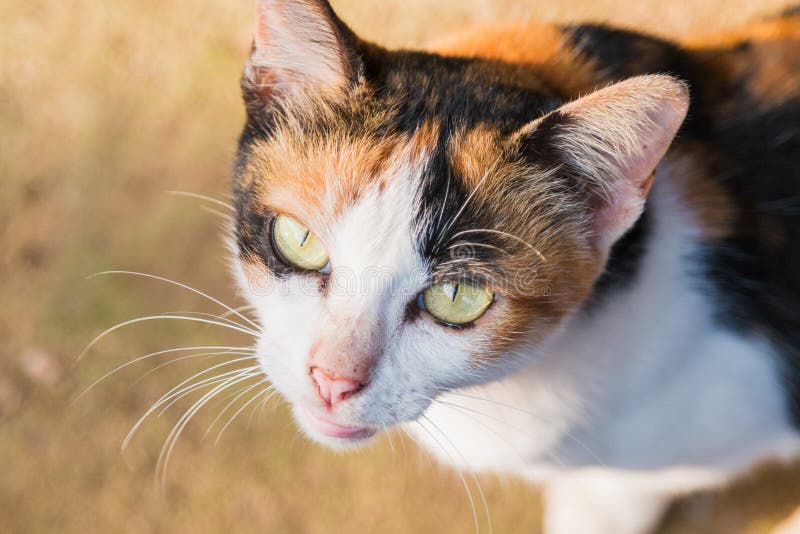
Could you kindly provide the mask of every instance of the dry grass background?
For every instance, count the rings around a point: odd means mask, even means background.
[[[155,459],[163,439],[181,411],[173,410],[147,424],[127,452],[119,453],[120,440],[147,406],[193,368],[165,369],[134,385],[136,378],[156,364],[144,364],[107,382],[76,403],[75,394],[105,371],[132,357],[163,348],[244,341],[217,329],[172,323],[140,325],[111,336],[77,366],[73,358],[93,335],[107,326],[138,315],[169,310],[214,310],[189,293],[154,282],[122,277],[85,279],[86,275],[113,267],[163,274],[237,302],[226,272],[218,221],[194,200],[164,194],[170,188],[224,197],[234,144],[243,116],[236,85],[252,29],[252,2],[223,0],[113,2],[5,0],[0,4],[0,342],[0,532],[300,532],[472,532],[472,517],[460,481],[408,444],[382,442],[357,454],[336,455],[304,442],[279,406],[249,424],[244,416],[216,447],[202,436],[214,411],[188,427],[168,472],[166,496],[153,483]],[[638,0],[494,0],[341,0],[333,2],[344,19],[367,38],[392,46],[413,46],[462,23],[535,17],[546,20],[606,20],[667,35],[728,27],[785,6],[783,0]],[[728,492],[687,498],[670,513],[665,533],[762,533],[800,501],[800,468],[774,468],[761,471]],[[540,512],[536,491],[514,480],[482,477],[496,532],[537,532]]]

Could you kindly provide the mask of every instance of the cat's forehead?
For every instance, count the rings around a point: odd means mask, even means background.
[[[240,204],[249,204],[249,212],[268,211],[292,215],[332,245],[354,211],[374,214],[374,220],[362,222],[364,243],[374,235],[390,246],[393,235],[405,235],[404,249],[411,249],[430,269],[431,277],[477,277],[493,285],[515,290],[519,271],[534,272],[542,279],[547,271],[546,258],[568,258],[577,251],[574,224],[549,199],[557,199],[547,170],[522,161],[512,142],[514,132],[552,105],[540,92],[493,84],[492,69],[503,67],[434,56],[412,54],[392,56],[367,68],[368,85],[350,94],[346,101],[293,108],[270,123],[268,131],[249,137],[240,156],[245,161],[236,177]]]

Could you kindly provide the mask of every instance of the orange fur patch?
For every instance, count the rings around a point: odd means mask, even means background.
[[[428,50],[448,56],[477,57],[522,65],[536,73],[536,77],[531,79],[531,88],[538,88],[543,81],[549,87],[557,88],[570,94],[577,94],[590,91],[596,86],[597,80],[595,64],[566,41],[562,32],[557,27],[530,22],[523,22],[514,25],[472,27],[454,33],[431,43]]]
[[[761,21],[723,33],[688,38],[683,44],[694,51],[709,70],[717,79],[726,81],[729,87],[743,86],[755,105],[768,105],[784,101],[795,96],[800,85],[800,14],[776,19]],[[720,109],[721,114],[731,112],[730,107]]]
[[[498,133],[481,126],[471,130],[457,132],[449,142],[448,157],[470,194],[467,207],[474,213],[480,213],[487,225],[482,228],[471,228],[453,236],[449,246],[471,248],[478,252],[487,246],[497,253],[490,267],[477,260],[461,260],[453,266],[473,274],[485,272],[488,268],[501,272],[501,276],[489,276],[492,289],[502,296],[496,306],[502,306],[502,311],[493,315],[497,320],[486,325],[490,332],[489,343],[474,352],[474,361],[479,364],[501,356],[522,333],[536,339],[537,333],[542,336],[587,297],[602,266],[588,240],[583,218],[569,215],[577,213],[569,198],[552,190],[553,183],[538,170],[518,164],[508,157],[509,146]],[[525,194],[514,193],[508,186],[528,179]]]
[[[376,188],[382,187],[382,180],[388,179],[386,171],[399,156],[398,151],[402,145],[394,138],[376,139],[347,137],[326,139],[318,138],[311,140],[286,134],[260,143],[254,148],[246,174],[257,186],[257,198],[260,204],[277,212],[289,214],[306,225],[323,240],[327,238],[335,222],[346,207],[354,204],[359,197]]]

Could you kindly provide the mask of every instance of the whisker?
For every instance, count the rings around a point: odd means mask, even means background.
[[[255,394],[236,411],[228,421],[222,428],[218,434],[215,440],[214,444],[217,445],[225,431],[244,410],[252,403],[259,398],[259,394]],[[259,382],[257,385],[261,384],[263,382]]]
[[[257,332],[253,331],[246,325],[244,325],[228,317],[223,317],[219,315],[205,312],[199,312],[188,310],[178,310],[180,311],[163,312],[163,315],[178,316],[182,315],[202,317],[206,317],[221,320],[228,324],[244,329],[251,330],[253,335],[257,335]]]
[[[225,208],[235,213],[235,208],[229,204],[221,200],[208,196],[197,193],[184,191],[168,190],[166,193],[178,196],[193,198],[210,202]]]
[[[473,515],[474,525],[476,534],[479,534],[480,531],[478,518],[474,500],[468,483],[459,469],[455,469],[456,472],[460,479],[466,491]],[[415,421],[431,438],[451,459],[456,466],[456,463],[449,452],[441,443],[430,430],[419,421]],[[421,417],[430,423],[430,420],[423,414]]]
[[[437,247],[440,245],[446,234],[448,232],[452,229],[479,189],[488,178],[496,166],[496,162],[489,167],[465,200],[458,211],[449,222],[447,226],[442,229],[434,246]]]
[[[227,411],[237,400],[243,396],[249,391],[261,385],[261,383],[254,383],[256,384],[247,385],[238,391],[233,394],[233,398],[228,402],[217,416],[213,419],[211,423],[206,430],[203,436],[204,440],[211,431],[215,425],[223,416]]]
[[[193,375],[180,383],[171,389],[166,393],[147,410],[133,426],[124,439],[121,445],[121,449],[125,450],[140,426],[146,419],[150,415],[181,390],[181,387],[195,378],[215,369],[233,363],[238,360],[234,360],[218,364]],[[216,380],[222,376],[237,373],[241,369],[237,369],[212,377],[203,380],[201,383],[206,383],[211,380]],[[253,366],[247,369],[257,369],[259,366]],[[197,383],[188,387],[197,387]]]
[[[238,316],[257,330],[261,327],[252,321],[247,317],[243,315],[221,301],[201,291],[182,283],[161,276],[133,271],[119,270],[111,270],[109,271],[103,271],[87,277],[89,279],[102,275],[123,274],[143,277],[157,280],[180,287],[196,294],[220,306]]]
[[[257,307],[253,305],[245,305],[235,308],[231,311],[226,311],[219,315],[220,318],[226,318],[236,313],[244,311],[254,310]]]
[[[392,462],[394,466],[396,458],[396,453],[394,444],[392,438],[390,429],[384,425],[383,430],[383,431],[387,437],[388,443],[389,443],[392,454]]]
[[[446,190],[437,220],[436,226],[440,226],[444,211],[446,206],[449,193],[451,181],[451,175],[452,174],[448,173],[447,178]]]
[[[268,401],[276,394],[278,393],[274,386],[270,384],[265,387],[262,391],[257,394],[260,396],[264,396],[261,401],[256,404],[248,420],[248,428],[251,426],[254,418],[261,408],[265,406]]]
[[[449,390],[445,388],[438,388],[452,395],[463,397],[490,403],[522,413],[541,421],[547,420],[541,415],[519,408],[515,406],[485,398]],[[570,432],[564,430],[564,436],[572,441],[590,455],[596,461],[601,465],[605,465],[605,462],[588,446]],[[515,428],[517,431],[524,432],[523,430],[511,426],[511,428]],[[487,417],[492,417],[487,414],[476,412]],[[498,421],[510,426],[508,423],[498,420]],[[441,403],[446,401],[437,401]],[[562,461],[558,460],[560,464]],[[462,408],[467,408],[462,406]],[[554,455],[553,457],[557,459]]]
[[[74,402],[80,399],[100,383],[114,374],[140,361],[168,353],[192,350],[231,350],[246,349],[246,347],[209,346],[197,346],[193,347],[183,347],[168,349],[150,353],[127,362],[111,370],[96,380],[81,392],[73,401]],[[208,354],[225,354],[223,353],[205,353]]]
[[[477,423],[497,437],[505,443],[519,456],[520,460],[524,460],[524,459],[518,449],[506,438],[494,429],[471,414],[460,409],[467,409],[465,407],[451,403],[446,403],[437,399],[433,399],[422,396],[421,397],[430,401],[430,402],[438,404],[451,409]]]
[[[448,246],[448,249],[451,249],[463,247],[480,247],[498,251],[506,255],[512,255],[512,253],[507,250],[490,244],[477,242],[467,242],[459,241]]]
[[[234,374],[242,369],[238,368],[199,381],[182,388],[172,393],[169,392],[162,397],[163,401],[160,399],[154,407],[155,409],[167,402],[169,403],[158,413],[157,417],[161,417],[165,412],[181,398],[192,391],[197,389],[201,389],[218,378],[228,375]],[[213,367],[220,367],[225,366],[242,361],[252,359],[251,357],[233,359]],[[259,365],[253,365],[247,369],[257,369]],[[201,375],[203,373],[199,373],[193,376]]]
[[[170,408],[182,399],[194,392],[225,381],[232,376],[241,371],[241,369],[236,369],[198,382],[187,386],[177,391],[168,398],[164,399],[159,403],[163,407],[156,417],[159,418],[165,414]]]
[[[235,219],[231,215],[210,207],[206,206],[202,206],[199,208],[206,212],[221,218],[225,221],[231,226]]]
[[[236,375],[211,390],[204,395],[188,409],[175,425],[165,441],[158,459],[156,469],[156,473],[161,472],[161,479],[162,493],[166,494],[166,475],[171,454],[183,430],[191,419],[199,410],[219,393],[224,390],[233,385],[257,375],[249,371],[243,371],[240,375]]]
[[[165,414],[170,408],[182,399],[194,392],[223,382],[239,372],[240,368],[235,370],[223,373],[217,376],[208,378],[186,386],[175,392],[168,397],[159,399],[158,404],[163,407],[156,417],[159,418]]]
[[[486,233],[491,233],[505,236],[520,242],[531,249],[543,261],[547,261],[544,255],[539,250],[539,249],[520,237],[507,232],[494,229],[479,228],[481,229],[468,229],[460,231],[453,235],[451,239],[457,239],[459,236],[470,233],[477,233],[481,232]]]
[[[109,328],[94,338],[81,352],[76,359],[81,360],[98,342],[108,335],[119,329],[133,324],[160,319],[171,320],[184,320],[220,326],[252,336],[258,335],[252,331],[230,325],[224,322],[216,321],[195,317],[171,315],[155,315],[140,317],[128,320]]]
[[[463,415],[467,416],[468,414],[463,412],[468,412],[488,418],[506,426],[516,431],[525,436],[532,436],[532,434],[517,427],[505,421],[482,412],[460,405],[443,401],[437,399],[432,402],[461,411]],[[519,452],[512,446],[510,442],[506,439],[498,432],[493,430],[486,424],[480,421],[475,417],[469,417],[474,421],[493,433],[496,436],[502,440],[519,454]],[[546,451],[545,454],[556,463],[560,466],[565,466],[563,460],[555,453],[551,451]]]
[[[147,377],[159,370],[165,367],[184,360],[201,357],[220,356],[229,356],[250,355],[248,359],[257,359],[257,355],[251,351],[227,351],[223,352],[213,352],[193,354],[176,358],[160,364],[146,372],[135,381],[132,385],[136,385]]]
[[[484,507],[487,518],[487,522],[490,534],[492,534],[493,530],[489,508],[481,485],[476,475],[471,471],[469,471],[471,477],[476,485]],[[426,419],[441,435],[450,445],[453,449],[462,459],[466,467],[467,462],[465,457],[463,455],[442,429],[429,418],[423,414],[422,417]]]

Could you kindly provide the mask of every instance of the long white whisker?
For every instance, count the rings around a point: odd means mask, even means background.
[[[166,393],[144,413],[131,429],[124,439],[121,445],[122,450],[126,449],[138,429],[147,417],[157,410],[162,405],[170,399],[174,395],[181,390],[181,387],[195,378],[215,369],[236,362],[234,361],[229,361],[213,366],[198,373],[181,382]],[[221,376],[238,372],[240,368],[211,378],[204,379],[201,383],[206,383],[211,380],[217,379]],[[249,369],[255,369],[259,366],[254,366]],[[193,384],[191,387],[197,386],[199,384]]]
[[[518,241],[531,249],[542,261],[546,261],[545,257],[539,250],[539,249],[520,237],[510,233],[494,229],[479,228],[481,229],[468,229],[460,231],[453,235],[451,239],[456,239],[462,235],[470,233],[492,233],[508,237]]]
[[[238,316],[257,330],[260,328],[259,325],[250,320],[249,318],[243,315],[221,301],[201,291],[179,282],[161,276],[133,271],[117,270],[110,270],[97,273],[87,278],[92,278],[97,276],[113,274],[124,274],[143,277],[157,280],[177,286],[192,292],[222,307],[228,311]]]
[[[471,471],[469,471],[471,477],[476,485],[483,504],[486,515],[490,534],[492,534],[493,530],[491,519],[491,516],[486,498],[481,485],[476,475]],[[426,419],[441,435],[450,445],[457,454],[459,455],[466,465],[466,460],[463,455],[442,429],[429,418],[423,414],[422,417]]]
[[[230,375],[242,370],[244,368],[238,368],[199,381],[189,385],[173,393],[169,392],[163,396],[158,402],[152,406],[156,409],[168,402],[159,413],[157,417],[160,417],[173,405],[182,397],[186,394],[197,389],[200,389],[217,379],[223,376]],[[251,357],[245,357],[224,362],[215,367],[221,367],[247,360],[252,359]],[[245,368],[252,370],[258,369],[259,365],[255,365]],[[199,376],[197,374],[193,376]]]
[[[451,395],[459,396],[485,402],[490,403],[522,413],[541,421],[547,421],[540,415],[511,405],[485,398],[449,390],[441,388]],[[571,440],[586,452],[601,465],[605,465],[604,461],[584,443],[570,432],[564,430],[564,436]],[[524,431],[515,427],[504,421],[494,418],[494,419],[507,425],[522,433],[528,435]],[[484,413],[473,410],[472,411],[486,417],[493,417]],[[560,463],[562,463],[554,454],[553,457]],[[465,409],[470,409],[466,407],[460,406]],[[436,401],[439,402],[446,402],[444,401]]]
[[[76,359],[80,360],[101,340],[108,335],[119,329],[133,324],[160,319],[171,320],[184,320],[220,326],[244,333],[250,336],[256,335],[252,331],[236,327],[226,323],[195,317],[168,315],[154,315],[131,319],[118,324],[109,328],[94,338],[81,352]]]
[[[475,529],[476,534],[480,532],[479,522],[474,500],[469,485],[460,470],[455,470],[461,481],[466,491],[467,495],[472,511]],[[420,421],[415,421],[431,438],[451,459],[451,460],[455,466],[456,463],[449,452],[428,428],[423,425]],[[421,417],[430,423],[430,420],[423,414]]]
[[[239,373],[242,369],[238,369],[231,371],[219,374],[219,375],[202,380],[184,387],[165,398],[163,397],[157,401],[158,406],[163,406],[160,411],[155,417],[160,418],[174,405],[182,399],[194,392],[225,381],[233,375]]]
[[[433,399],[426,397],[422,397],[432,402],[451,409],[457,412],[478,424],[490,432],[501,440],[523,460],[522,456],[518,449],[512,444],[507,439],[494,429],[470,413],[462,411],[462,409],[466,409],[466,407],[450,403],[445,403],[437,399]],[[480,415],[486,415],[485,413]]]
[[[390,429],[384,425],[383,430],[384,432],[387,437],[388,443],[389,443],[392,454],[392,460],[394,466],[396,459],[396,453]]]
[[[256,331],[252,331],[248,326],[234,320],[229,317],[224,317],[220,315],[204,312],[199,312],[188,310],[181,310],[177,311],[163,312],[163,315],[177,316],[184,315],[190,316],[205,317],[223,321],[228,324],[251,331],[254,336],[258,334]]]
[[[234,370],[220,374],[216,376],[208,378],[193,384],[188,385],[169,396],[169,397],[159,401],[159,405],[163,406],[160,411],[155,417],[160,418],[174,405],[182,399],[194,392],[225,381],[233,375],[238,373],[243,369],[239,368]]]
[[[486,181],[496,165],[494,164],[489,167],[471,192],[465,200],[459,210],[449,222],[447,226],[441,231],[436,243],[435,245],[437,248],[448,231],[453,227],[469,204],[476,193],[481,186]]]
[[[228,421],[222,428],[218,434],[215,440],[215,445],[217,445],[225,431],[242,412],[252,403],[259,398],[259,394],[254,395],[237,410]],[[258,384],[259,386],[261,382]]]
[[[199,208],[206,212],[221,218],[229,224],[231,224],[234,222],[234,218],[231,215],[210,207],[206,206],[202,206]]]
[[[248,428],[251,426],[255,416],[258,412],[260,408],[266,404],[277,392],[272,384],[268,384],[264,389],[256,395],[263,396],[261,401],[255,405],[248,420]]]
[[[193,354],[176,358],[160,364],[146,372],[134,381],[133,385],[137,384],[152,374],[163,368],[187,359],[191,359],[200,357],[223,356],[233,356],[248,355],[248,359],[257,359],[257,355],[253,352],[249,351],[227,351],[223,352],[212,352]]]
[[[168,190],[167,193],[169,194],[202,200],[216,204],[229,210],[235,213],[235,208],[229,204],[218,199],[204,195],[192,192],[180,191],[172,190]]]
[[[247,371],[243,371],[240,375],[236,375],[216,387],[204,395],[189,408],[176,424],[168,436],[160,453],[156,468],[156,474],[161,470],[162,493],[166,493],[166,474],[168,467],[171,454],[183,430],[195,414],[207,403],[219,393],[228,387],[257,375]]]
[[[447,181],[445,194],[442,203],[439,214],[437,219],[436,226],[440,225],[448,199],[451,181],[451,176],[448,172]]]
[[[265,412],[265,409],[269,401],[274,397],[279,394],[279,391],[273,387],[271,392],[261,401],[258,404],[254,410],[254,413],[260,410],[262,411],[262,417]]]
[[[215,425],[223,416],[232,405],[240,398],[253,389],[261,385],[261,382],[254,383],[256,384],[247,385],[239,391],[235,392],[233,397],[223,408],[217,416],[213,419],[211,423],[206,430],[203,436],[205,439],[211,431]]]
[[[168,353],[192,350],[231,350],[246,349],[246,347],[209,346],[197,346],[193,347],[183,347],[175,348],[153,352],[129,361],[111,370],[96,380],[81,392],[75,399],[76,402],[101,382],[116,373],[140,361]]]
[[[226,311],[219,315],[220,318],[226,318],[236,313],[244,311],[254,310],[256,307],[253,305],[245,305],[235,308],[231,311]]]

